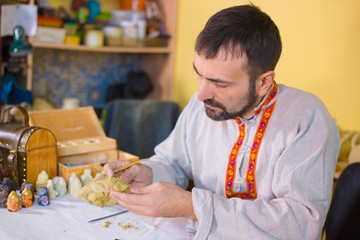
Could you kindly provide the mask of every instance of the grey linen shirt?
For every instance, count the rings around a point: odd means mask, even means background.
[[[276,105],[269,122],[258,153],[255,173],[257,197],[254,201],[237,198],[226,198],[225,191],[226,174],[230,153],[239,136],[239,128],[235,120],[213,121],[206,115],[203,103],[198,100],[195,94],[181,114],[173,131],[167,139],[155,148],[155,154],[145,164],[153,169],[153,182],[162,181],[173,183],[184,188],[188,186],[188,178],[193,179],[195,186],[192,190],[192,199],[195,213],[198,221],[189,220],[187,228],[189,238],[196,239],[320,239],[323,226],[330,202],[334,171],[340,146],[339,135],[335,122],[320,99],[309,93],[279,84],[276,98],[262,108],[266,108],[276,100]],[[262,115],[263,109],[252,120],[241,119],[245,126],[245,138],[237,157],[233,192],[246,192],[246,175],[249,163],[249,153]]]

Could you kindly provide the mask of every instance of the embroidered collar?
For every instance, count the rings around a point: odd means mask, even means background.
[[[255,118],[262,110],[267,108],[269,105],[273,104],[273,103],[276,99],[278,88],[278,87],[275,81],[273,81],[273,83],[268,92],[256,108],[254,108],[255,115],[249,119],[245,119],[241,117],[239,118],[240,117],[235,118],[235,120],[238,119],[242,121],[249,121]]]
[[[277,91],[278,91],[278,87],[275,81],[273,81],[273,83],[267,94],[261,102],[258,107],[254,109],[255,111],[255,115],[258,115],[261,111],[262,110],[266,108],[273,103],[276,99]]]

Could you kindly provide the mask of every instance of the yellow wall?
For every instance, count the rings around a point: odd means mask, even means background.
[[[252,2],[270,15],[278,26],[282,37],[283,45],[283,52],[276,70],[276,82],[284,84],[311,92],[322,99],[341,128],[349,130],[360,130],[360,76],[357,72],[360,68],[360,0],[293,0],[289,1],[279,0],[253,0]],[[240,4],[246,4],[250,1],[236,0],[179,0],[178,7],[178,16],[176,44],[174,98],[183,108],[198,88],[195,74],[192,67],[195,39],[210,16],[222,8]]]

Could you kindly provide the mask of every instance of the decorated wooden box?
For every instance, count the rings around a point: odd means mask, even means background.
[[[40,126],[48,129],[52,131],[56,137],[57,141],[57,147],[59,170],[59,175],[62,176],[81,171],[86,168],[93,169],[94,173],[100,170],[98,167],[109,161],[114,160],[119,158],[119,153],[115,139],[107,137],[93,108],[94,107],[81,107],[74,109],[59,109],[43,111],[33,111],[29,112],[30,121],[30,125],[35,126]]]
[[[57,176],[57,154],[56,139],[54,135],[50,130],[36,126],[29,127],[29,117],[27,112],[22,106],[9,106],[4,111],[4,115],[0,124],[0,180],[6,177],[11,179],[16,188],[20,187],[22,183],[26,181],[35,187],[37,178],[42,171],[46,171],[50,178]],[[17,111],[23,115],[23,123],[11,123],[7,122],[11,110]]]

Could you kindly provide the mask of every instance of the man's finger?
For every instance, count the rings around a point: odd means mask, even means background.
[[[105,163],[104,170],[107,176],[112,176],[110,177],[114,176],[114,172],[113,171],[117,168],[121,167],[131,162],[132,161],[124,160],[118,160],[114,161],[111,161],[106,164]]]

